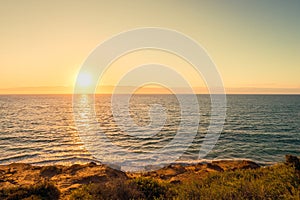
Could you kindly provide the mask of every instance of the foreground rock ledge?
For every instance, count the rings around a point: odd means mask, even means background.
[[[0,188],[8,188],[18,186],[32,185],[45,180],[52,182],[60,191],[62,197],[67,196],[71,193],[71,191],[80,187],[85,184],[94,183],[104,183],[116,179],[119,181],[124,181],[128,179],[142,176],[145,177],[151,177],[159,180],[163,180],[172,183],[177,184],[186,180],[191,177],[200,178],[212,172],[218,172],[241,169],[255,169],[260,167],[259,165],[251,161],[245,160],[226,160],[222,161],[215,161],[205,164],[201,163],[188,165],[177,164],[173,164],[158,170],[144,173],[127,173],[113,169],[105,165],[98,165],[94,163],[85,164],[81,165],[77,164],[70,166],[57,165],[47,166],[33,166],[29,164],[19,163],[15,163],[8,165],[4,165],[0,166]]]

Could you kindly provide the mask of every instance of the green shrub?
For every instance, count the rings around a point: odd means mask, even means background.
[[[59,199],[60,193],[58,189],[52,184],[48,182],[43,182],[38,184],[29,186],[13,187],[12,188],[0,189],[0,199],[11,200],[29,199],[36,200],[54,200]]]
[[[238,199],[295,199],[299,198],[300,181],[298,173],[291,167],[283,165],[279,165],[271,167],[258,169],[254,170],[241,170],[212,174],[202,180],[192,180],[189,182],[182,185],[175,189],[177,194],[177,199]]]
[[[147,199],[151,200],[156,199],[164,199],[164,196],[167,191],[167,187],[153,179],[148,178],[144,178],[140,177],[142,178],[138,178],[130,180],[116,180],[105,183],[97,183],[85,185],[78,189],[73,191],[70,197],[71,200],[90,200],[94,199],[103,200],[109,199],[110,200],[117,200],[140,199]]]
[[[138,177],[140,178],[133,179],[132,182],[135,186],[136,185],[138,190],[143,193],[146,198],[146,199],[150,200],[155,199],[164,198],[168,188],[166,184],[165,185],[151,178]]]
[[[105,199],[114,200],[118,200],[139,199],[143,199],[145,198],[143,194],[139,191],[135,185],[128,181],[120,180],[117,179],[106,183],[95,183],[87,185],[85,185],[78,189],[72,192],[72,193],[70,197],[71,200],[91,200],[95,199],[100,200],[107,200]]]

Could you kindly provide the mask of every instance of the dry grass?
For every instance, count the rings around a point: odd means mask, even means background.
[[[299,171],[296,171],[293,167],[282,164],[265,168],[230,171],[213,173],[202,179],[195,180],[191,176],[191,179],[181,184],[161,183],[152,178],[137,178],[124,182],[112,182],[107,185],[95,184],[85,186],[82,188],[73,192],[72,199],[143,199],[179,199],[177,200],[196,199],[215,200],[244,199],[300,199],[300,178]]]

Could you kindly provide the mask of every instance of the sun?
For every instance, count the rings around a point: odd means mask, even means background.
[[[77,82],[79,86],[84,87],[86,87],[91,86],[92,82],[92,76],[90,74],[86,73],[80,73],[77,78]]]

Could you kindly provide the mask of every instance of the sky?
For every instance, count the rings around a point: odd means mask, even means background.
[[[217,67],[224,84],[227,93],[289,93],[300,94],[300,1],[296,0],[283,1],[279,0],[253,0],[249,1],[239,0],[219,0],[213,1],[189,0],[185,1],[167,0],[94,1],[90,0],[86,1],[47,1],[29,0],[25,1],[9,0],[0,0],[0,93],[72,93],[76,78],[82,64],[97,45],[120,32],[142,27],[158,27],[176,30],[192,38],[204,47]],[[164,52],[147,50],[130,54],[119,59],[114,63],[100,82],[105,86],[115,85],[120,77],[120,69],[130,69],[135,65],[149,62],[162,63],[172,66],[186,74],[191,82],[192,87],[205,88],[205,80],[194,81],[189,64],[172,55],[168,55]]]

